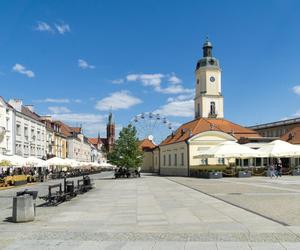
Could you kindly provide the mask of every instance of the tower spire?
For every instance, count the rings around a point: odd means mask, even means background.
[[[206,35],[206,40],[204,44],[203,45],[203,57],[212,57],[212,48],[213,48],[212,44],[209,40],[208,35]]]

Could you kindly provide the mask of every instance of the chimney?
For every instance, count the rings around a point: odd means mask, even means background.
[[[18,99],[10,99],[8,103],[13,107],[16,111],[21,112],[22,108],[22,104],[23,104],[22,100]]]
[[[32,112],[34,112],[34,105],[25,105],[25,107],[26,107]]]

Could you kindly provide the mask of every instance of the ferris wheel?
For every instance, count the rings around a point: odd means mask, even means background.
[[[156,113],[149,112],[145,112],[135,116],[130,122],[130,124],[136,128],[137,132],[137,137],[141,140],[148,138],[149,140],[153,141],[153,143],[157,145],[163,141],[171,132],[172,134],[173,128],[172,123],[164,116],[160,114]]]

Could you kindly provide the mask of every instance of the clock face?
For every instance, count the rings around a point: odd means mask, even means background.
[[[215,77],[211,76],[210,78],[210,82],[215,82]]]

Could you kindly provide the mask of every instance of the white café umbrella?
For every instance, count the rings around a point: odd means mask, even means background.
[[[13,155],[11,156],[7,156],[9,160],[8,161],[14,166],[26,166],[26,158],[23,157],[18,155]]]
[[[96,162],[91,162],[91,166],[96,167],[100,167],[100,164]]]
[[[64,160],[68,163],[67,164],[74,168],[79,167],[80,166],[80,162],[74,159],[66,159]]]
[[[66,160],[58,157],[55,157],[51,158],[46,161],[49,166],[68,166],[71,164]]]
[[[217,145],[207,150],[200,153],[197,157],[202,158],[238,158],[243,159],[248,158],[261,157],[261,153],[256,150],[250,148],[246,146],[236,143],[237,142],[227,141],[229,142],[224,142]]]
[[[300,155],[300,146],[294,145],[284,141],[280,140],[275,140],[271,142],[264,145],[260,148],[257,151],[262,154],[266,157],[299,157]]]
[[[48,165],[47,161],[40,159],[36,157],[31,156],[27,158],[25,158],[26,162],[26,165],[31,165],[37,167],[47,167]]]

